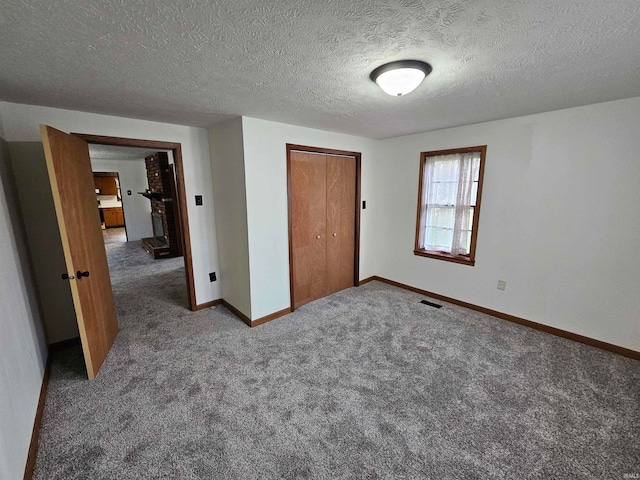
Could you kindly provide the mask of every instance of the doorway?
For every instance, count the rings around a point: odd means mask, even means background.
[[[289,233],[289,258],[291,306],[292,310],[309,302],[359,284],[359,262],[361,153],[287,144],[287,170]]]
[[[132,148],[150,148],[167,149],[175,160],[176,194],[176,211],[182,225],[183,260],[175,259],[184,264],[183,272],[176,279],[187,277],[186,302],[194,309],[193,273],[185,195],[181,149],[180,143],[159,142],[78,134],[68,134],[46,125],[40,125],[46,163],[64,255],[66,270],[60,277],[70,285],[76,319],[89,379],[93,379],[104,361],[116,337],[118,330],[109,266],[107,262],[106,248],[115,244],[105,246],[101,233],[99,212],[97,208],[96,191],[89,151],[89,144],[123,145]],[[124,293],[129,294],[135,285],[128,285]],[[154,286],[149,288],[155,293],[163,289]],[[128,242],[128,246],[135,247],[135,242]]]
[[[90,134],[72,133],[72,135],[80,138],[88,143],[90,149],[97,147],[125,147],[157,152],[167,152],[172,158],[172,175],[175,180],[175,203],[176,221],[180,235],[180,251],[183,257],[185,274],[187,286],[187,296],[190,310],[197,310],[195,295],[195,285],[193,271],[191,244],[189,232],[188,218],[183,169],[183,162],[180,143],[104,136]],[[126,190],[125,195],[129,195],[129,190]],[[135,195],[139,192],[130,192]],[[149,216],[149,222],[153,221]]]
[[[124,204],[122,196],[120,177],[118,172],[103,172],[94,170],[93,174],[97,206],[99,212],[104,244],[117,243],[126,243],[128,239],[125,218]]]

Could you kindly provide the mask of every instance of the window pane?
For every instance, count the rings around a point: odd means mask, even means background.
[[[479,156],[475,158],[474,159],[472,163],[472,176],[473,180],[477,182],[479,178],[480,157]]]
[[[461,237],[462,238],[461,242],[461,246],[464,251],[461,253],[466,254],[470,253],[471,243],[471,231],[463,231]]]
[[[451,182],[457,182],[459,175],[459,163],[457,160],[453,160],[449,158],[450,159],[444,160],[435,160],[434,179],[437,179],[438,181]],[[440,158],[441,159],[447,158],[448,156],[442,157],[435,157],[436,159]]]
[[[451,247],[453,232],[451,229],[446,229],[434,227],[428,227],[426,231],[426,243],[425,248],[428,250],[435,250],[449,252],[451,251]]]
[[[432,184],[432,189],[433,195],[430,195],[429,202],[433,204],[444,205],[454,205],[456,197],[457,191],[457,182],[438,182]]]
[[[462,211],[459,221],[460,221],[460,228],[463,230],[471,229],[472,227],[473,215],[473,208],[468,208]]]
[[[429,208],[427,219],[427,226],[440,227],[446,228],[453,229],[455,217],[455,210],[453,207],[443,208]]]

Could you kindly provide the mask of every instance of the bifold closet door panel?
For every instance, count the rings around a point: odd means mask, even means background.
[[[326,236],[327,226],[327,182],[326,156],[303,153],[293,151],[290,156],[292,245],[293,265],[294,308],[327,295],[327,240]]]
[[[356,173],[356,160],[352,157],[327,156],[327,262],[328,292],[333,293],[354,286],[355,229]]]

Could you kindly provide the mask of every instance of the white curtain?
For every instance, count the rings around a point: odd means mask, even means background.
[[[420,247],[426,250],[441,251],[457,255],[468,255],[468,241],[472,225],[473,209],[475,202],[475,192],[474,183],[477,179],[480,158],[479,151],[438,156],[427,157],[424,168],[422,189],[423,193],[419,243]]]

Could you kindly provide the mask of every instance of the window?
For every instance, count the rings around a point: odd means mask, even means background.
[[[421,153],[419,190],[415,250],[415,254],[474,266],[475,253],[486,146],[464,148]]]

